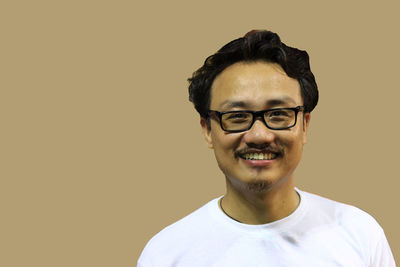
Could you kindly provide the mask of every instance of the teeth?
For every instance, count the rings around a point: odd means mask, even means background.
[[[276,154],[272,153],[248,153],[243,156],[246,160],[270,160],[275,158],[276,156]]]

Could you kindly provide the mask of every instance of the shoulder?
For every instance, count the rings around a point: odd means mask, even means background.
[[[215,212],[218,207],[218,198],[217,198],[210,201],[201,207],[181,219],[170,225],[166,227],[153,237],[151,241],[155,242],[154,241],[159,239],[168,238],[172,236],[174,237],[182,235],[187,236],[187,234],[194,234],[197,232],[196,229],[199,230],[204,228],[208,226],[210,220],[211,214]]]
[[[141,255],[140,259],[152,258],[152,255],[174,255],[176,250],[178,249],[182,251],[185,247],[189,247],[189,243],[200,239],[212,227],[213,223],[211,222],[212,214],[218,207],[218,198],[212,200],[198,209],[174,223],[166,227],[154,236],[146,245]]]
[[[313,233],[324,234],[324,239],[334,243],[338,244],[338,248],[343,248],[348,251],[352,250],[362,257],[369,266],[395,266],[392,254],[383,229],[379,224],[374,217],[361,209],[351,205],[342,203],[323,197],[310,193],[305,192],[298,190],[307,207],[306,212],[307,216],[304,217],[309,231],[311,228]]]
[[[365,255],[371,255],[381,241],[386,239],[384,232],[382,228],[373,216],[359,208],[351,205],[335,201],[330,199],[306,192],[302,192],[302,195],[306,200],[308,208],[308,220],[312,220],[315,227],[315,229],[329,229],[329,232],[333,233],[344,240],[353,247],[359,248],[361,253]]]
[[[362,223],[362,226],[375,228],[378,229],[382,229],[378,223],[375,218],[366,212],[359,208],[352,205],[347,204],[336,201],[311,193],[301,191],[302,197],[304,197],[310,210],[317,213],[320,216],[331,221],[341,225],[346,226],[357,225],[358,229],[361,225],[359,224]]]

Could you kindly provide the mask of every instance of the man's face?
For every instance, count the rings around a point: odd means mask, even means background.
[[[303,112],[299,112],[297,122],[294,127],[283,130],[271,130],[266,127],[262,119],[258,118],[249,130],[237,133],[228,133],[221,129],[218,118],[212,117],[209,123],[202,117],[201,123],[206,140],[210,148],[213,148],[219,166],[225,175],[228,182],[235,187],[250,188],[263,191],[271,189],[276,186],[287,184],[293,182],[293,173],[301,158],[303,145],[306,141],[306,132],[311,114],[306,113],[303,121]],[[256,111],[274,108],[289,108],[303,105],[298,80],[288,77],[278,64],[262,62],[239,62],[228,67],[214,80],[211,91],[210,109],[222,112],[236,110],[251,110]],[[259,159],[255,159],[255,153],[264,155]]]

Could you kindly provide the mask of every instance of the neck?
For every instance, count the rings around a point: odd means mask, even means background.
[[[246,190],[238,190],[232,186],[232,185],[227,178],[227,192],[221,200],[220,205],[224,212],[233,219],[246,224],[263,224],[279,220],[290,215],[298,206],[300,201],[300,197],[294,188],[294,184],[293,179],[283,185],[269,188],[261,192],[254,192]]]

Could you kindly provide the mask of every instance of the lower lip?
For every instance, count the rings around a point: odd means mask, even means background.
[[[271,165],[275,160],[276,159],[270,160],[248,160],[241,158],[241,160],[243,160],[246,164],[251,166],[254,167],[266,167]]]

